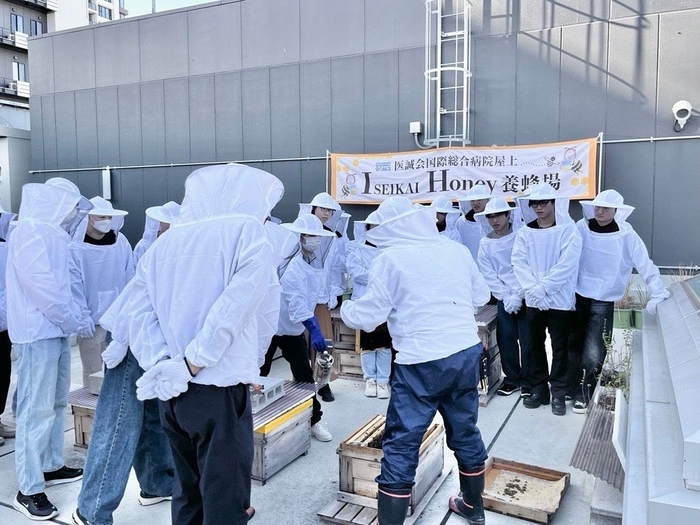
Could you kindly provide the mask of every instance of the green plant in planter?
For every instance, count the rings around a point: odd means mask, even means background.
[[[634,303],[634,299],[631,292],[632,281],[630,280],[626,287],[623,295],[620,300],[616,301],[614,305],[615,310],[614,313],[614,322],[613,324],[615,328],[629,329],[634,327],[634,314],[633,309]]]
[[[631,350],[634,334],[630,328],[623,330],[623,344],[622,348],[618,350],[614,348],[612,336],[607,334],[604,341],[607,353],[597,387],[600,391],[598,395],[598,403],[611,410],[614,408],[615,400],[615,390],[621,390],[626,400],[629,400],[631,361]]]

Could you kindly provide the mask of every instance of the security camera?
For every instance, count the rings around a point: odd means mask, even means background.
[[[672,110],[675,121],[674,126],[674,130],[678,131],[682,130],[687,122],[691,115],[692,110],[692,106],[689,101],[683,100],[679,100],[673,105]]]

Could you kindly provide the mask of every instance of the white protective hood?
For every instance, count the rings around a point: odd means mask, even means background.
[[[194,365],[203,368],[191,382],[222,386],[255,383],[259,377],[259,365],[271,339],[270,326],[277,324],[280,296],[273,251],[267,239],[263,223],[283,195],[283,184],[271,174],[248,166],[229,164],[195,170],[187,179],[179,220],[143,255],[131,288],[129,339],[133,353],[143,368],[148,369],[162,357],[181,359],[185,357]]]
[[[659,271],[649,257],[647,249],[640,237],[626,220],[635,208],[625,204],[622,196],[616,190],[604,190],[592,201],[581,201],[584,217],[577,224],[583,246],[580,260],[576,291],[582,296],[601,301],[617,301],[622,298],[634,268],[646,283],[652,299],[665,299],[669,294],[661,280]],[[591,231],[587,222],[594,216],[594,206],[616,208],[615,221],[620,229],[615,232],[602,233]]]
[[[550,184],[544,183],[542,184],[535,184],[531,185],[527,192],[520,196],[516,197],[516,202],[518,202],[524,222],[527,224],[537,219],[535,212],[529,205],[529,200],[555,200],[555,220],[557,225],[561,225],[574,222],[569,213],[569,197],[560,195]]]
[[[586,201],[580,201],[584,217],[589,220],[595,218],[595,207],[616,208],[616,212],[614,218],[615,222],[619,224],[627,221],[627,219],[635,209],[634,207],[624,204],[624,199],[620,193],[612,189],[603,191],[596,196],[594,200]]]
[[[146,215],[143,235],[141,240],[137,244],[134,249],[134,266],[136,266],[141,257],[157,238],[161,222],[171,224],[175,222],[179,217],[180,205],[172,200],[160,206],[155,206],[147,208],[145,214]]]
[[[69,233],[74,240],[80,241],[84,238],[87,227],[87,212],[93,206],[87,199],[82,197],[79,189],[76,184],[69,180],[61,177],[56,177],[48,179],[45,183],[48,186],[60,188],[82,198],[78,204],[79,212],[72,224],[68,228]]]
[[[388,323],[394,346],[398,351],[396,362],[400,364],[415,364],[443,358],[479,343],[474,315],[475,307],[487,303],[490,293],[467,249],[439,235],[434,223],[434,210],[429,208],[415,209],[406,197],[393,197],[383,201],[376,212],[379,225],[367,233],[367,239],[382,250],[371,264],[366,292],[359,299],[344,302],[341,308],[341,316],[348,327],[371,331],[384,321]]]
[[[64,219],[78,207],[78,212],[66,229],[74,233],[77,225],[83,222],[91,204],[78,193],[52,184],[40,184],[32,183],[24,185],[18,221],[10,236],[6,277],[8,304],[8,326],[12,343],[28,343],[40,340],[70,335],[78,329],[79,312],[72,295],[69,269],[68,244],[72,237],[60,226]]]

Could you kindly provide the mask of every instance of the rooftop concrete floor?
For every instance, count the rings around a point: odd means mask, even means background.
[[[252,502],[258,512],[252,522],[261,525],[306,525],[326,522],[315,514],[335,497],[338,486],[338,462],[336,450],[340,443],[373,415],[385,413],[387,401],[364,397],[364,383],[339,379],[332,384],[336,399],[334,403],[323,403],[324,421],[334,436],[332,442],[322,443],[312,439],[310,453],[297,459],[275,475],[263,486],[252,486]],[[495,396],[485,408],[480,409],[479,426],[490,456],[517,461],[571,473],[571,484],[551,524],[557,525],[603,525],[607,522],[589,517],[594,484],[592,476],[568,466],[585,417],[568,411],[565,417],[554,416],[549,406],[533,410],[525,409],[516,395],[507,397]],[[14,440],[8,439],[0,449],[0,525],[31,523],[11,507],[18,489],[15,473]],[[139,486],[132,472],[124,499],[114,515],[115,523],[125,525],[146,523],[159,524],[170,523],[169,502],[142,508],[137,501]],[[448,497],[458,492],[455,459],[446,448],[446,461],[455,467],[417,521],[417,525],[456,525],[466,523],[463,519],[450,513],[447,505]],[[81,482],[48,487],[45,492],[60,512],[53,523],[72,524],[71,514],[75,507]],[[74,448],[73,417],[69,412],[66,416],[64,453],[66,465],[83,466],[86,452]],[[487,511],[487,525],[515,525],[529,522]],[[77,347],[73,347],[73,389],[79,388],[81,366]],[[288,365],[281,359],[277,359],[270,375],[291,379]],[[14,423],[8,399],[8,407],[1,419],[5,422]],[[13,374],[12,394],[16,379]]]

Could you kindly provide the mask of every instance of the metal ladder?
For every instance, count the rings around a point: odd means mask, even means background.
[[[424,143],[428,146],[440,147],[440,145],[470,145],[470,121],[469,117],[471,88],[471,2],[467,0],[426,0],[425,83],[424,117],[425,127]]]

